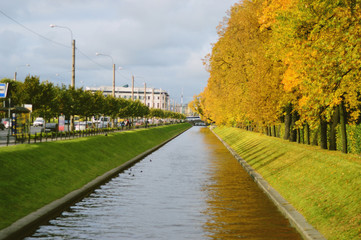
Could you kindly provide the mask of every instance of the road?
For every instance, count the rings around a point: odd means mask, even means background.
[[[7,137],[10,132],[9,129],[3,129],[5,130],[0,130],[0,147],[2,146],[6,146],[7,144]],[[42,127],[35,127],[31,126],[30,129],[30,133],[33,134],[42,132]],[[14,137],[10,135],[10,142],[13,143],[14,141]],[[67,124],[65,127],[66,131],[67,129],[68,131],[69,127]]]

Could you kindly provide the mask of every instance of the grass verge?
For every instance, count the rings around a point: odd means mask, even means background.
[[[0,229],[2,229],[19,219],[53,201],[62,197],[68,193],[81,187],[97,177],[129,160],[143,152],[157,145],[190,127],[190,124],[179,124],[154,128],[115,133],[110,133],[106,136],[100,135],[63,141],[51,142],[36,144],[10,146],[0,148]]]
[[[328,239],[346,240],[355,239],[360,239],[361,235],[361,157],[353,154],[344,154],[334,151],[321,150],[317,147],[299,144],[235,128],[225,127],[217,127],[213,130],[259,173],[286,199],[306,218],[308,222],[321,232]]]

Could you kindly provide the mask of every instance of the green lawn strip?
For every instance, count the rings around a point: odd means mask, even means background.
[[[334,151],[322,150],[318,147],[294,143],[277,138],[267,136],[235,128],[225,127],[218,127],[213,130],[259,173],[285,198],[317,229],[328,239],[358,239],[361,235],[361,157],[353,154],[345,154]]]
[[[53,201],[62,197],[70,192],[79,188],[97,177],[170,138],[191,126],[188,124],[179,124],[159,127],[155,128],[145,129],[115,133],[110,133],[106,136],[100,135],[63,141],[19,145],[0,148],[0,229],[5,228],[15,221]]]

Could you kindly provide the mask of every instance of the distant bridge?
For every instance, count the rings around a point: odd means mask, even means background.
[[[190,123],[195,126],[204,126],[207,124],[201,120],[199,116],[188,116],[187,118],[186,116],[186,121]]]

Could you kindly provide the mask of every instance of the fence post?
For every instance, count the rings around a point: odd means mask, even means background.
[[[7,135],[7,142],[6,140],[7,143],[7,147],[9,144],[9,132]]]

